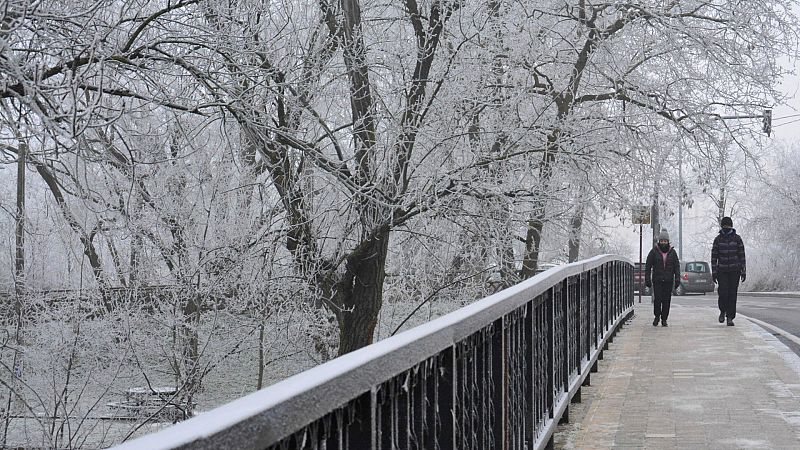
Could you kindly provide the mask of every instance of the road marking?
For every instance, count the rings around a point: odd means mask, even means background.
[[[789,311],[797,311],[799,308],[795,306],[793,307],[788,307],[781,305],[740,305],[745,308],[760,309],[780,310]]]
[[[737,314],[748,320],[762,327],[775,332],[798,345],[800,345],[800,338],[778,327],[754,318],[747,316],[743,314]]]

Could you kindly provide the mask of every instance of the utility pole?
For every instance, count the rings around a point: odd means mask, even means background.
[[[679,192],[678,225],[678,254],[680,259],[683,260],[684,256],[682,249],[683,240],[682,233],[683,204],[684,188],[684,182],[682,172],[682,146],[679,146]]]

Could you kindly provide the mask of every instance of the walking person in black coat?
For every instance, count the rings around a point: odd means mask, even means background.
[[[742,240],[733,227],[732,219],[726,216],[721,219],[721,230],[714,240],[711,254],[712,276],[713,281],[718,284],[718,305],[720,310],[719,323],[723,323],[727,316],[727,326],[733,326],[736,313],[736,308],[739,280],[744,282],[746,278],[746,267],[745,248]]]
[[[680,266],[677,253],[670,244],[668,230],[662,229],[659,235],[658,243],[648,254],[645,266],[645,284],[648,288],[652,288],[653,296],[654,315],[653,326],[657,326],[660,319],[662,326],[666,327],[669,313],[672,292],[673,288],[677,288],[680,282]]]

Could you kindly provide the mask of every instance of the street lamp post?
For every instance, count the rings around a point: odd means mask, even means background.
[[[639,303],[642,303],[642,292],[644,288],[644,277],[642,259],[643,237],[643,224],[651,224],[650,206],[637,206],[633,208],[632,215],[632,222],[635,224],[639,224],[639,264],[637,270],[639,273],[639,278],[642,284],[639,287]]]
[[[682,249],[683,240],[682,235],[682,223],[683,209],[682,207],[684,191],[684,185],[682,173],[682,146],[679,146],[679,199],[678,222],[678,250],[679,258],[683,259],[684,255]]]

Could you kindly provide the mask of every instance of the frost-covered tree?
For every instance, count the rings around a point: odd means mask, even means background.
[[[79,287],[84,307],[66,314],[60,339],[40,339],[42,360],[69,354],[102,321],[112,330],[102,340],[127,362],[125,379],[169,381],[182,389],[180,401],[189,406],[228,361],[240,362],[251,388],[269,383],[268,363],[293,352],[317,362],[357,349],[417,319],[421,306],[440,312],[535,273],[542,258],[576,258],[598,249],[605,214],[629,215],[629,207],[652,197],[671,205],[685,196],[675,188],[677,163],[702,171],[722,169],[713,157],[722,143],[752,159],[753,123],[724,117],[755,114],[777,101],[778,56],[796,49],[795,1],[570,1],[438,0],[390,4],[368,0],[266,3],[258,1],[181,0],[168,2],[10,1],[0,15],[0,146],[5,167],[27,167],[26,256],[24,278],[13,275],[15,235],[3,235],[5,280],[25,279],[32,329],[56,329],[57,310],[45,302],[44,281]],[[291,329],[298,333],[283,352],[271,348],[272,336]],[[3,224],[19,217],[8,194],[2,194]],[[33,304],[50,312],[37,317]],[[394,309],[380,316],[387,301]]]
[[[758,181],[749,185],[748,198],[758,200],[749,205],[750,215],[739,219],[737,228],[746,227],[748,270],[748,283],[753,290],[797,290],[800,286],[800,281],[796,268],[800,262],[799,242],[796,228],[797,218],[800,213],[800,193],[796,188],[796,181],[800,173],[800,165],[797,159],[797,143],[778,143],[770,148],[770,157],[766,159]]]

